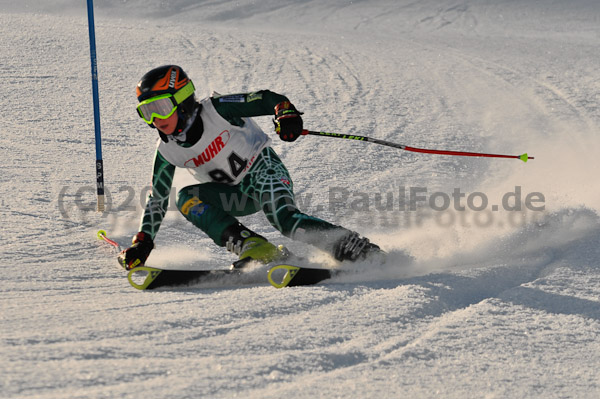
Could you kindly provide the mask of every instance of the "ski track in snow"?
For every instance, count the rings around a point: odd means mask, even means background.
[[[104,159],[110,210],[102,216],[95,212],[93,133],[86,18],[81,3],[68,0],[57,6],[31,0],[0,12],[0,61],[5,109],[0,137],[2,204],[0,299],[0,398],[30,398],[365,397],[598,397],[600,356],[599,189],[597,185],[600,75],[597,70],[600,7],[591,1],[553,2],[400,1],[326,2],[201,2],[178,0],[165,4],[139,0],[98,3],[96,24]],[[136,231],[151,168],[155,136],[135,115],[133,87],[143,72],[166,62],[180,64],[194,80],[198,97],[267,88],[288,95],[303,113],[306,128],[371,136],[417,147],[535,155],[530,162],[421,155],[335,139],[306,137],[291,145],[274,140],[273,145],[291,171],[300,205],[308,212],[365,233],[391,253],[386,265],[341,265],[352,272],[316,286],[275,290],[253,275],[242,284],[204,285],[141,293],[129,287],[112,251],[94,238],[100,227],[124,245]],[[446,212],[454,223],[444,224],[421,203],[418,212],[398,211],[401,187],[424,187],[429,192],[484,192],[493,204],[516,187],[545,194],[545,212]],[[202,261],[218,268],[232,259],[182,219],[172,205],[157,239],[152,262],[189,266]],[[261,214],[243,219],[259,232],[299,253],[305,248],[276,234]],[[192,182],[187,173],[177,173],[174,186],[180,188]],[[379,210],[389,194],[393,197],[394,210]],[[273,128],[269,117],[257,119],[266,132]],[[336,206],[330,201],[342,192],[349,196]],[[309,252],[312,261],[325,261],[320,253]],[[481,226],[482,214],[492,221]]]

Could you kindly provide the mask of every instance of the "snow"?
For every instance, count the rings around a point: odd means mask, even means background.
[[[596,0],[332,1],[262,1],[118,0],[97,1],[95,11],[105,179],[111,209],[103,214],[95,213],[94,144],[86,2],[71,0],[2,2],[0,17],[0,68],[2,72],[0,252],[0,398],[179,398],[498,397],[588,398],[600,396],[600,187],[597,183],[600,115],[600,5]],[[277,290],[260,281],[143,292],[131,288],[116,263],[114,250],[96,239],[99,228],[124,245],[136,231],[149,181],[156,134],[136,117],[134,85],[147,70],[166,63],[180,64],[194,80],[198,96],[263,89],[286,93],[304,114],[306,128],[370,136],[416,147],[535,156],[532,161],[413,154],[373,144],[307,136],[292,144],[274,140],[274,146],[292,174],[304,210],[366,234],[391,254],[387,264],[342,265],[353,273],[316,286]],[[149,263],[190,266],[204,262],[216,267],[232,260],[172,209],[162,227]],[[261,214],[243,219],[257,231],[299,253],[306,247],[279,236]],[[192,181],[187,173],[177,173],[175,186],[181,188]],[[501,205],[504,195],[510,207],[520,191],[522,211]],[[273,128],[269,117],[256,120],[268,132]],[[448,211],[435,211],[446,197],[451,200]],[[317,251],[310,251],[311,260],[329,261]],[[459,189],[458,202],[465,210],[455,210],[453,191]],[[485,210],[475,211],[484,196],[489,201]],[[524,203],[530,193],[536,201],[529,210]],[[411,193],[427,199],[410,204]]]

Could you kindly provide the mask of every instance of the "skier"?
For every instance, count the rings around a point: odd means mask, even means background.
[[[339,261],[363,258],[380,251],[379,247],[352,231],[300,212],[294,202],[293,183],[287,170],[270,145],[270,139],[250,117],[273,114],[276,132],[283,141],[293,142],[303,133],[302,115],[285,96],[267,90],[222,96],[215,95],[197,102],[194,95],[194,85],[185,72],[177,65],[166,65],[151,70],[142,77],[136,88],[139,115],[149,126],[158,130],[159,138],[153,166],[152,191],[147,200],[139,231],[133,238],[133,245],[120,253],[119,261],[127,270],[143,265],[154,247],[154,240],[166,212],[174,174],[177,167],[187,168],[200,183],[178,191],[177,206],[184,217],[204,232],[217,244],[238,255],[241,264],[251,260],[266,263],[284,259],[289,253],[241,224],[235,217],[252,214],[262,210],[271,224],[285,236],[311,244],[328,252]]]

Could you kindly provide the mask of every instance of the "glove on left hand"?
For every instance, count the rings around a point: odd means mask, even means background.
[[[284,101],[275,106],[275,120],[274,118],[275,129],[277,133],[283,141],[293,142],[302,135],[303,127],[303,122],[301,117],[302,113],[296,110],[293,104],[288,101]]]

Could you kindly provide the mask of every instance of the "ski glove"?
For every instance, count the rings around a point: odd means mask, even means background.
[[[149,234],[142,232],[138,232],[133,238],[131,247],[124,250],[119,254],[118,258],[119,262],[126,270],[130,270],[138,266],[143,266],[150,253],[154,247],[153,241]]]
[[[273,121],[275,125],[275,130],[280,137],[281,140],[291,142],[295,140],[302,135],[303,127],[303,122],[301,117],[302,113],[296,110],[293,104],[288,101],[284,101],[275,106],[275,118]]]

